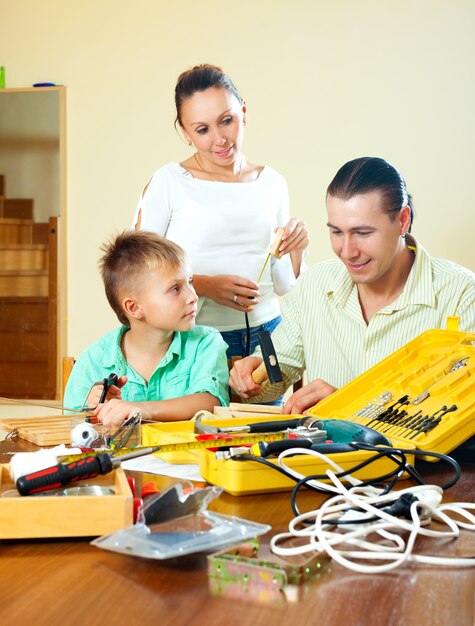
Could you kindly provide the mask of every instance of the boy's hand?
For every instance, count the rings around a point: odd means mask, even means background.
[[[121,399],[121,389],[126,383],[128,379],[126,376],[121,376],[118,380],[118,385],[116,386],[113,385],[109,386],[108,391],[106,398],[106,402],[112,399]],[[86,406],[91,407],[97,407],[103,388],[103,384],[98,384],[93,387],[88,395],[87,400]]]
[[[242,359],[236,360],[233,367],[230,372],[229,385],[235,390],[237,394],[246,399],[258,395],[262,390],[262,385],[254,383],[252,376],[252,372],[262,363],[263,358],[250,356]]]
[[[142,412],[142,403],[133,403],[118,399],[112,399],[104,404],[101,404],[96,407],[94,414],[103,425],[113,429],[118,428],[122,425],[124,421],[138,412]]]

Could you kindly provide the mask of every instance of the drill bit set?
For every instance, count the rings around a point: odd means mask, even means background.
[[[398,445],[413,445],[420,450],[448,453],[475,434],[475,335],[454,330],[431,330],[420,335],[360,376],[308,411],[310,416],[322,419],[326,416],[353,421],[380,432]],[[427,456],[425,460],[435,460]]]

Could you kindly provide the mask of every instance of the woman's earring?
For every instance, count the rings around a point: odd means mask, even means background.
[[[192,141],[190,140],[187,141],[188,146],[191,146],[192,145]]]

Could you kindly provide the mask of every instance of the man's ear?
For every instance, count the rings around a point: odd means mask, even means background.
[[[411,211],[410,206],[406,205],[401,208],[399,215],[401,235],[405,235],[410,229],[411,225]]]
[[[142,308],[138,302],[132,297],[126,297],[121,303],[125,313],[129,317],[140,320],[144,319],[144,314]]]

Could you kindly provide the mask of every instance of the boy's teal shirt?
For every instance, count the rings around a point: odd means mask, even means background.
[[[105,335],[86,349],[79,357],[72,370],[66,389],[63,403],[66,408],[80,410],[93,384],[100,383],[112,373],[116,373],[118,377],[125,375],[129,380],[122,389],[122,399],[132,402],[165,400],[198,393],[208,393],[216,397],[223,406],[229,404],[228,383],[229,375],[226,354],[227,345],[217,330],[203,326],[196,326],[191,330],[183,332],[176,332],[168,350],[151,377],[148,383],[127,363],[121,349],[121,338],[129,328],[123,326]]]

